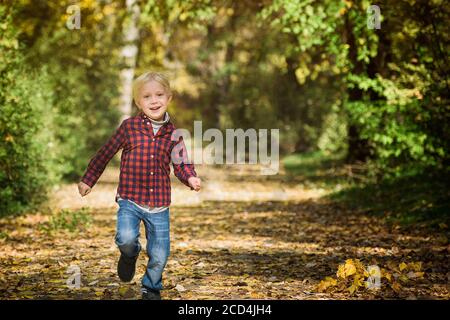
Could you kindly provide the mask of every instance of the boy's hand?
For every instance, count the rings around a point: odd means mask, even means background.
[[[196,177],[190,177],[188,180],[189,185],[196,191],[198,192],[200,190],[201,184],[201,179]]]
[[[79,192],[82,197],[86,195],[91,192],[91,187],[90,187],[86,184],[83,182],[79,182],[78,187]]]

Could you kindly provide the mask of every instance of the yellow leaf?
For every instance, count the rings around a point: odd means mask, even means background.
[[[352,294],[356,291],[357,287],[357,285],[356,287],[353,283],[348,289],[348,290],[350,293],[351,294]]]
[[[406,283],[406,281],[407,283],[409,279],[407,275],[402,274],[402,275],[399,276],[399,278],[401,281]]]
[[[339,11],[339,15],[341,16],[345,14],[347,10],[345,9],[347,8],[341,8]]]
[[[362,279],[360,275],[355,275],[353,283],[353,285],[357,288],[361,286],[363,286],[363,277]]]
[[[407,264],[403,262],[399,264],[399,268],[401,272],[402,271],[407,268]]]
[[[343,264],[338,267],[337,276],[344,279],[356,273],[356,268],[352,259],[347,259],[349,260],[346,260],[345,264]]]
[[[394,282],[391,286],[392,288],[395,292],[399,292],[401,290],[401,286],[398,282]]]
[[[48,282],[53,283],[62,283],[65,281],[62,279],[51,279],[53,280],[49,280]]]
[[[392,279],[392,275],[390,273],[386,272],[385,275],[384,275],[386,279],[387,279],[390,283]]]
[[[128,291],[128,288],[126,287],[121,287],[120,289],[119,287],[119,291],[118,289],[120,295],[123,296],[125,296]]]
[[[103,296],[103,292],[99,291],[96,291],[95,294],[97,296]]]
[[[413,262],[408,264],[408,268],[412,269],[413,270],[418,272],[419,271],[422,269],[422,262]]]
[[[318,291],[320,292],[324,292],[330,287],[336,286],[337,284],[337,280],[333,278],[329,277],[326,277],[325,279],[320,282],[317,288]]]
[[[250,295],[251,298],[253,299],[257,299],[261,298],[261,295],[259,293],[255,292],[251,292]]]

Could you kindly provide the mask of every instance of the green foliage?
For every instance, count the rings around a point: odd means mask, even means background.
[[[67,8],[70,3],[37,2],[24,1],[0,5],[0,70],[1,74],[0,87],[0,179],[1,215],[36,209],[46,198],[47,192],[60,180],[77,181],[84,170],[90,158],[115,129],[120,117],[117,106],[119,90],[120,53],[117,49],[122,45],[120,29],[121,14],[116,4],[94,3],[82,5],[82,28],[71,30],[66,27],[62,9]],[[110,15],[117,9],[115,20]]]
[[[41,36],[34,40],[26,34],[22,34],[22,41],[30,44],[27,62],[32,66],[43,65],[49,76],[49,92],[51,92],[51,104],[53,108],[53,121],[51,128],[55,135],[56,145],[55,150],[58,168],[62,171],[64,180],[76,181],[83,172],[89,159],[111,134],[117,125],[120,116],[117,106],[119,91],[119,54],[118,50],[122,44],[119,28],[108,12],[116,12],[117,8],[113,5],[93,3],[89,6],[82,7],[83,22],[80,29],[69,30],[65,25],[65,19],[57,19],[63,4],[57,5],[50,3],[41,9],[49,11],[52,19],[34,24],[32,18],[27,15],[27,7],[21,8],[20,17],[31,24],[33,28],[40,30]],[[117,11],[115,19],[122,19],[121,11]],[[91,31],[95,25],[95,32]]]
[[[294,35],[298,42],[294,50],[302,52],[315,48],[324,44],[325,40],[331,40],[336,27],[336,20],[339,10],[345,5],[341,2],[335,1],[327,1],[315,4],[310,0],[297,1],[274,0],[271,5],[266,7],[261,11],[260,16],[262,20],[269,20],[272,27],[282,26],[281,32]],[[282,11],[282,15],[277,14]]]
[[[0,81],[0,188],[0,217],[12,213],[19,213],[30,207],[37,207],[46,197],[46,193],[51,185],[57,180],[59,172],[53,170],[54,158],[49,154],[54,138],[52,132],[47,130],[52,120],[46,83],[47,78],[45,73],[37,74],[23,65],[24,58],[18,45],[17,36],[17,31],[12,24],[12,17],[3,6],[0,6],[0,19],[2,23],[0,29],[1,42],[0,47],[1,56],[0,69],[1,76]]]
[[[347,123],[347,119],[343,113],[337,110],[334,112],[330,112],[325,118],[323,122],[323,130],[318,140],[317,145],[318,149],[325,153],[329,155],[336,154],[343,154],[347,153],[347,145],[346,140],[348,129]]]
[[[316,61],[332,61],[330,68],[320,68],[300,63],[296,72],[307,78],[317,77],[317,71],[330,77],[330,72],[336,74],[342,82],[342,92],[331,105],[340,106],[324,117],[322,127],[315,124],[315,128],[325,128],[317,142],[318,149],[330,152],[346,149],[343,131],[351,126],[356,128],[358,136],[347,137],[367,142],[361,145],[371,152],[372,173],[387,175],[419,174],[425,170],[441,170],[448,164],[450,109],[449,111],[448,58],[445,54],[448,50],[449,37],[448,26],[449,10],[441,1],[413,1],[379,1],[381,30],[367,28],[370,1],[327,1],[323,2],[276,0],[261,11],[261,19],[297,40],[291,51],[298,53],[298,57],[316,57]],[[349,149],[348,153],[355,153],[355,149]],[[348,118],[343,118],[343,111]]]
[[[92,221],[92,217],[87,207],[84,207],[79,210],[72,211],[68,210],[62,210],[52,215],[47,222],[45,222],[39,225],[39,229],[47,233],[51,233],[56,232],[62,230],[66,230],[70,232],[77,232],[87,228],[91,225]]]
[[[445,163],[448,156],[446,152],[449,146],[444,131],[448,136],[448,127],[449,113],[444,110],[449,108],[432,99],[433,91],[433,83],[423,66],[414,68],[414,73],[410,73],[406,70],[395,80],[384,79],[379,75],[374,79],[362,76],[350,75],[351,86],[356,86],[365,93],[375,92],[380,98],[373,102],[367,93],[364,100],[352,102],[347,102],[345,106],[351,118],[350,120],[361,128],[361,137],[369,140],[373,148],[377,166],[387,174],[405,175],[407,173],[419,173],[426,169],[433,168],[440,170],[444,169]],[[445,129],[439,134],[434,134],[428,130],[435,125]]]
[[[182,127],[191,127],[193,120],[201,119],[205,128],[280,128],[280,150],[285,153],[306,152],[341,158],[346,151],[351,161],[368,157],[367,178],[412,175],[428,171],[442,171],[448,166],[450,145],[449,74],[448,52],[449,36],[448,28],[449,10],[443,1],[379,1],[381,29],[368,28],[370,0],[346,1],[277,0],[261,2],[205,0],[171,1],[137,1],[141,13],[136,23],[140,27],[136,74],[148,69],[164,70],[171,76],[174,90],[173,119]],[[5,200],[1,207],[4,212],[19,212],[43,200],[48,186],[63,181],[77,181],[89,159],[114,130],[119,122],[118,102],[121,70],[126,66],[121,57],[123,31],[132,17],[123,1],[81,1],[81,29],[70,30],[66,27],[68,0],[53,2],[23,0],[0,5],[0,60],[1,82],[0,105],[2,109],[0,133],[0,193]]]

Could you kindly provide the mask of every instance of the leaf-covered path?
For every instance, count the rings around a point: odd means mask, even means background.
[[[382,219],[349,209],[324,199],[325,190],[304,187],[303,183],[282,173],[278,176],[260,176],[252,168],[232,166],[227,168],[198,167],[198,171],[203,180],[203,190],[199,193],[191,192],[177,181],[173,180],[173,202],[171,208],[171,254],[163,278],[166,290],[162,292],[163,299],[353,299],[408,298],[449,299],[448,239],[441,233],[428,233],[424,230],[406,230],[385,224]],[[116,169],[108,169],[90,195],[82,199],[77,194],[76,185],[67,185],[55,191],[53,201],[49,204],[54,213],[64,209],[64,214],[87,207],[92,220],[90,225],[71,232],[62,228],[48,232],[42,226],[49,225],[50,214],[33,214],[0,219],[0,299],[139,299],[140,277],[144,273],[147,255],[141,251],[135,278],[130,284],[121,283],[116,274],[116,265],[119,255],[114,242],[116,205],[113,201],[118,173]],[[404,279],[399,290],[394,291],[382,281],[380,290],[360,290],[351,295],[348,291],[332,292],[319,292],[316,287],[326,276],[335,276],[339,265],[348,259],[358,259],[365,265],[392,266],[393,271],[400,263],[421,262],[423,277]],[[79,289],[70,289],[66,283],[74,269],[79,267],[81,284]]]

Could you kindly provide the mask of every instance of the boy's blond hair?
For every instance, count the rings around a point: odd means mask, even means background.
[[[162,85],[166,91],[168,95],[171,95],[172,93],[169,82],[168,77],[164,74],[160,72],[150,71],[149,71],[142,74],[133,81],[133,98],[136,104],[137,97],[138,99],[138,94],[142,86],[146,83],[151,81],[155,81]]]

